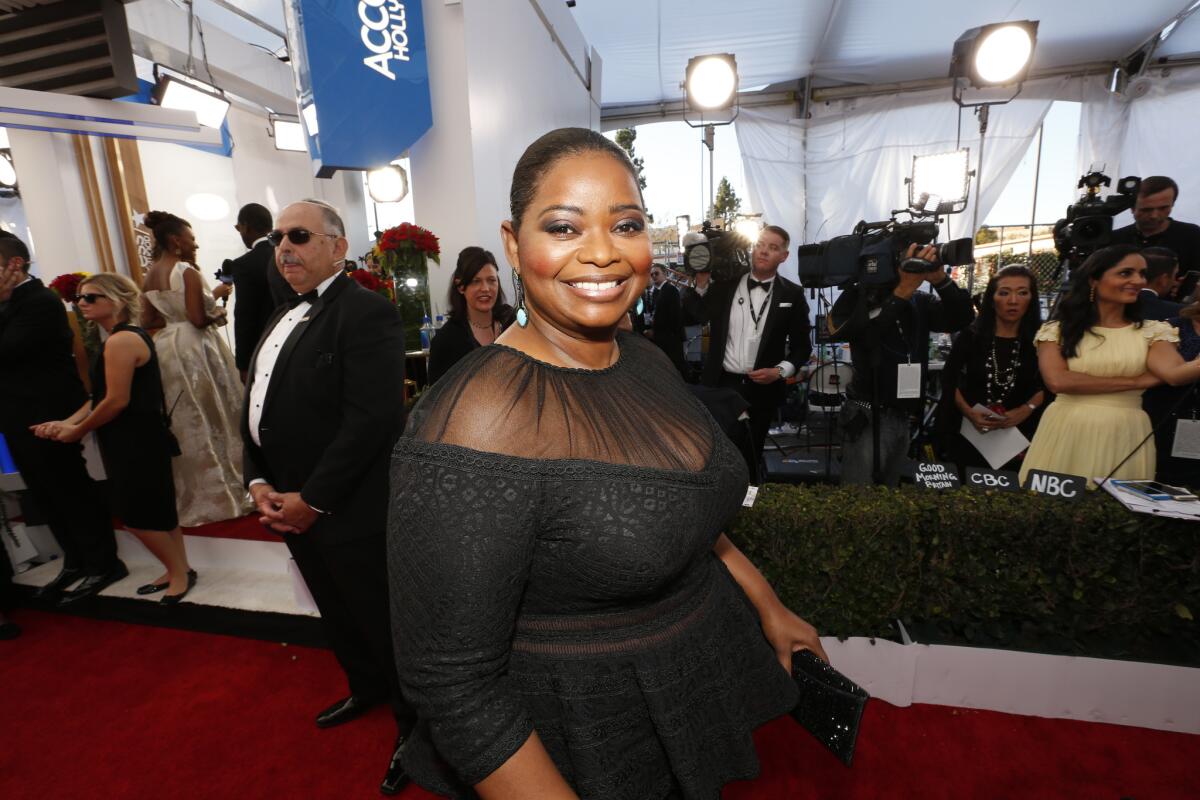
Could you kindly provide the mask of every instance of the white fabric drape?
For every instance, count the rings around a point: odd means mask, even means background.
[[[1108,76],[1092,75],[1078,79],[1077,99],[1082,103],[1076,171],[1080,176],[1090,172],[1093,166],[1114,178],[1123,174],[1120,159],[1128,126],[1131,103],[1108,90]]]
[[[791,232],[794,244],[819,241],[849,232],[861,220],[880,221],[907,204],[907,188],[903,180],[911,175],[913,156],[954,150],[958,136],[959,110],[945,89],[927,92],[836,101],[814,106],[809,121],[793,120],[793,108],[743,109],[735,125],[742,154],[751,206],[762,211],[766,222],[780,224]],[[983,220],[1004,189],[1055,98],[1067,90],[1066,78],[1029,84],[1018,100],[991,108],[985,148],[979,219]],[[961,145],[970,149],[971,168],[978,169],[979,141],[977,118],[968,110],[962,113]],[[942,238],[968,236],[975,196],[974,183],[966,210],[943,225]],[[783,267],[786,274],[795,275],[794,246],[793,255]]]
[[[1152,85],[1146,94],[1128,104],[1127,129],[1122,140],[1119,161],[1119,173],[1107,172],[1113,179],[1127,175],[1164,175],[1174,178],[1180,185],[1180,192],[1172,213],[1174,219],[1200,224],[1200,149],[1196,145],[1197,128],[1200,121],[1200,68],[1174,69],[1169,76],[1151,75]],[[1121,224],[1128,215],[1124,215],[1116,223]]]
[[[794,119],[794,106],[742,110],[734,126],[743,162],[750,207],[761,213],[766,223],[778,225],[789,231],[793,240],[788,259],[780,268],[783,273],[793,279],[797,276],[795,251],[796,245],[804,242],[803,233],[805,213],[804,168],[804,128],[802,120]]]

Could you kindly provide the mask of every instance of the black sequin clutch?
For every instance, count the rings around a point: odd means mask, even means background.
[[[862,714],[869,696],[867,692],[807,649],[793,653],[792,672],[799,690],[799,700],[791,715],[799,723],[847,765],[851,765]]]

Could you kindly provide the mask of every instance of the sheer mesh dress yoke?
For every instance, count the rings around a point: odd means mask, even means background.
[[[574,370],[545,364],[504,346],[482,347],[462,360],[423,396],[394,452],[388,550],[395,646],[404,692],[421,718],[404,751],[404,765],[419,784],[452,797],[473,797],[472,787],[505,762],[535,729],[559,769],[583,799],[634,800],[669,797],[718,798],[725,782],[753,777],[759,771],[750,732],[760,724],[791,709],[796,700],[794,685],[763,636],[753,608],[711,548],[740,505],[747,481],[743,460],[656,347],[634,335],[620,335],[618,361],[603,371]]]

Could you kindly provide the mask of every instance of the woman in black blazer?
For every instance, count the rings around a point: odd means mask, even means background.
[[[470,246],[460,252],[448,295],[449,317],[446,323],[435,335],[430,345],[429,380],[432,385],[464,356],[478,347],[491,344],[512,321],[513,313],[511,306],[506,304],[495,259],[491,252],[476,246]]]

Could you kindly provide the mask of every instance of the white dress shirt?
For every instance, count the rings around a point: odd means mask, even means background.
[[[248,425],[251,436],[255,444],[261,446],[260,435],[260,427],[262,415],[262,406],[265,401],[276,362],[283,345],[296,327],[306,316],[312,305],[310,302],[305,301],[292,308],[281,318],[267,335],[259,349],[249,393]],[[340,273],[336,272],[318,285],[316,289],[318,296],[322,295]]]
[[[724,353],[723,368],[726,372],[744,375],[754,370],[762,334],[766,329],[767,318],[771,310],[768,289],[756,287],[752,291],[747,287],[751,272],[739,279],[730,308],[727,340]],[[787,378],[795,374],[795,366],[787,361],[781,361],[777,366],[783,370],[782,377]],[[768,281],[772,292],[777,282],[777,276]],[[750,310],[751,302],[758,319],[757,327]],[[760,306],[763,310],[759,315]]]

